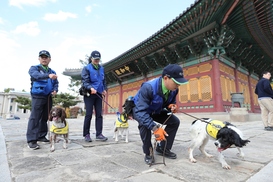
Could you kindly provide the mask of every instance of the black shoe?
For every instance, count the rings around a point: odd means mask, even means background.
[[[96,136],[96,140],[105,141],[107,141],[109,139],[102,134],[98,135],[100,136]]]
[[[153,162],[154,164],[154,161],[153,157],[149,155],[145,155],[144,160],[146,164],[151,165]]]
[[[43,137],[44,138],[39,138],[38,141],[43,142],[49,142],[49,140],[47,138]]]
[[[264,130],[269,131],[273,131],[273,127],[268,127],[270,126],[264,128],[266,129]]]
[[[164,154],[165,157],[172,159],[176,159],[177,157],[178,156],[174,153],[169,150],[171,149],[165,149],[165,150],[164,152],[164,148],[158,145],[156,148],[156,150],[157,154],[162,155]]]
[[[28,144],[28,148],[35,150],[40,148],[40,146],[36,143],[38,142],[29,142]]]

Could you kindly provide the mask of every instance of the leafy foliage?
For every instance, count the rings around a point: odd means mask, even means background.
[[[18,108],[22,109],[31,110],[31,99],[26,97],[17,96],[17,99],[16,97],[15,102],[17,102],[19,104],[18,107]]]
[[[68,93],[59,93],[54,97],[53,98],[53,104],[54,106],[58,105],[64,108],[69,108],[70,106],[74,106],[79,102],[81,102],[76,100],[75,101],[76,97],[71,95]]]

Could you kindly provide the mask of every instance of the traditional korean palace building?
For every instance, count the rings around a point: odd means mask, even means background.
[[[244,97],[243,107],[247,108],[248,112],[256,113],[260,112],[260,110],[254,90],[262,72],[266,70],[272,72],[273,68],[273,0],[196,0],[192,5],[161,29],[156,32],[148,38],[119,56],[104,64],[108,89],[108,94],[105,99],[114,109],[104,103],[104,113],[115,113],[122,110],[122,106],[125,100],[129,96],[134,96],[143,82],[154,78],[160,76],[164,67],[169,64],[174,63],[181,65],[184,70],[184,77],[189,80],[189,84],[179,86],[179,93],[177,97],[177,104],[182,112],[224,112],[229,111],[232,106],[231,93],[241,93]],[[81,69],[70,70],[66,69],[63,74],[72,77],[76,79],[80,79]],[[235,107],[240,106],[236,102]]]

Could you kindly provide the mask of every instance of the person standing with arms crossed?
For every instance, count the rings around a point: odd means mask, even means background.
[[[49,111],[51,110],[52,106],[52,96],[57,95],[59,82],[58,83],[56,72],[50,68],[48,66],[51,61],[51,56],[49,52],[45,50],[41,50],[39,54],[38,60],[40,61],[40,65],[31,66],[29,70],[29,74],[31,78],[31,99],[32,97],[31,104],[32,105],[31,114],[28,123],[26,136],[28,145],[29,148],[34,150],[39,149],[40,146],[37,143],[37,141],[44,142],[50,142],[46,137],[48,132],[48,128],[47,123]]]
[[[267,71],[262,72],[263,76],[258,82],[255,89],[255,94],[259,95],[258,96],[258,102],[261,109],[261,115],[264,126],[266,131],[273,131],[273,91],[270,83],[271,73]]]
[[[138,127],[140,134],[141,139],[143,143],[143,151],[145,155],[144,160],[146,164],[150,164],[154,163],[154,159],[152,155],[153,149],[151,141],[151,133],[153,132],[155,138],[158,143],[156,149],[157,154],[162,155],[164,154],[167,158],[176,159],[176,154],[170,151],[171,150],[180,122],[179,118],[172,114],[176,112],[177,108],[176,101],[176,97],[178,93],[178,89],[179,85],[189,83],[184,77],[182,67],[176,64],[170,64],[163,69],[162,76],[146,82],[142,84],[141,88],[133,98],[135,106],[133,109],[133,118],[140,123]],[[159,127],[157,123],[166,125],[165,130],[161,127]],[[166,150],[164,150],[166,144]]]
[[[83,131],[83,137],[85,137],[85,141],[88,142],[92,142],[92,140],[90,136],[90,128],[93,110],[94,107],[95,111],[96,120],[95,118],[96,137],[96,140],[105,141],[109,139],[103,135],[102,132],[103,128],[102,105],[102,101],[103,97],[106,93],[107,88],[106,85],[104,69],[99,63],[100,63],[101,55],[98,51],[93,51],[90,56],[89,59],[89,64],[83,68],[81,75],[82,79],[82,83],[84,87],[88,92],[89,93],[88,95],[84,95],[84,101],[86,109],[86,115],[84,120]]]

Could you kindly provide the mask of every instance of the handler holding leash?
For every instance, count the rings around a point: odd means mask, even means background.
[[[175,113],[177,108],[176,103],[176,97],[178,90],[179,85],[189,83],[184,77],[182,67],[176,64],[170,64],[163,69],[162,76],[146,82],[142,84],[141,88],[137,93],[134,98],[134,102],[135,106],[133,109],[133,118],[139,122],[138,128],[140,132],[140,136],[143,143],[143,151],[145,155],[144,161],[150,166],[154,162],[152,146],[151,139],[151,130],[155,136],[155,137],[158,142],[156,149],[157,154],[161,155],[165,155],[167,158],[176,159],[176,154],[170,151],[172,147],[176,134],[181,121],[174,115],[169,116],[170,112]],[[165,130],[157,125],[154,121],[166,125]],[[164,151],[165,147],[167,149]]]
[[[105,141],[109,139],[103,135],[102,132],[103,128],[102,105],[102,98],[106,93],[107,88],[106,83],[104,70],[103,66],[100,65],[101,54],[97,51],[93,51],[90,56],[89,59],[89,64],[83,68],[81,75],[82,79],[83,86],[88,90],[88,94],[84,96],[84,101],[86,108],[86,115],[84,120],[83,129],[83,138],[84,136],[86,142],[92,142],[92,140],[90,136],[90,128],[93,111],[93,107],[95,110],[95,114],[96,118],[95,120],[96,136],[96,140]]]

